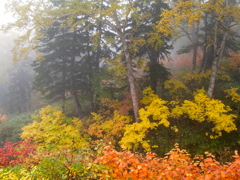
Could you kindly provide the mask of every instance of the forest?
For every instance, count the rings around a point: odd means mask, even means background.
[[[197,179],[201,180],[240,179],[240,102],[240,0],[9,0],[6,5],[6,10],[14,15],[14,21],[0,27],[0,142],[0,179],[5,180],[62,180],[95,179],[144,180]]]

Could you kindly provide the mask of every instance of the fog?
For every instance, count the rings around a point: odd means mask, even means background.
[[[12,12],[7,12],[5,8],[6,3],[10,1],[8,0],[1,0],[0,5],[0,18],[1,16],[0,21],[0,25],[3,25],[10,22],[14,21],[14,19],[11,13]]]

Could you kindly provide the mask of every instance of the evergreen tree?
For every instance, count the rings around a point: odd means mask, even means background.
[[[16,66],[12,69],[11,73],[8,74],[9,78],[9,82],[7,86],[8,88],[6,96],[7,100],[7,111],[10,113],[20,113],[28,111],[31,107],[31,97],[32,91],[31,87],[32,79],[32,74],[30,70],[30,66],[29,61],[25,61],[17,64],[14,65]]]
[[[145,1],[140,0],[135,2],[137,4],[134,6],[139,6],[140,11],[139,14],[143,12],[148,15],[148,19],[142,22],[141,26],[137,30],[135,34],[136,37],[143,36],[146,42],[144,46],[140,47],[139,51],[135,54],[137,58],[142,58],[146,56],[148,64],[147,62],[148,69],[147,73],[148,85],[150,85],[153,91],[156,92],[159,82],[162,86],[164,82],[170,75],[169,70],[164,67],[161,61],[166,60],[171,60],[170,51],[173,48],[170,44],[171,36],[164,36],[156,31],[156,23],[161,19],[160,15],[163,10],[169,9],[168,5],[161,0],[157,0]],[[136,22],[133,22],[133,27]]]

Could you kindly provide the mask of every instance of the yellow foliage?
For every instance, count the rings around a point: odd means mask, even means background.
[[[146,71],[148,71],[147,60],[146,58],[136,58],[136,60],[135,58],[133,62],[132,60],[133,67],[135,67],[139,70]]]
[[[181,26],[183,22],[188,24],[186,25],[189,27],[191,27],[197,24],[198,21],[201,20],[201,8],[199,8],[200,4],[198,2],[188,1],[184,1],[180,0],[179,2],[175,4],[175,7],[170,10],[165,10],[161,15],[161,19],[158,23],[158,28],[159,32],[164,33],[164,35],[168,36],[168,35],[176,33],[176,32],[173,31],[176,31],[177,27]]]
[[[142,121],[149,121],[149,117],[151,116],[153,120],[159,121],[156,123],[158,124],[162,124],[167,127],[171,124],[167,121],[167,119],[170,114],[168,107],[165,105],[166,103],[167,102],[159,98],[154,100],[153,100],[150,105],[145,107],[146,108],[141,108],[139,111],[139,117]]]
[[[128,149],[136,149],[140,147],[141,144],[143,148],[145,148],[146,151],[150,151],[151,150],[149,145],[147,145],[147,142],[143,140],[146,136],[147,131],[151,129],[151,128],[155,126],[148,121],[143,121],[139,123],[134,123],[130,125],[126,125],[124,135],[120,142],[119,143],[124,147]]]
[[[147,33],[148,38],[147,39],[147,43],[157,51],[158,49],[162,47],[164,42],[163,43],[161,35],[162,34],[158,33],[157,27],[155,26],[153,26],[154,31],[152,32]]]
[[[85,128],[82,121],[79,119],[75,117],[74,117],[72,121],[74,127],[81,133],[83,132]]]
[[[132,38],[130,41],[129,48],[129,52],[130,50],[131,54],[136,55],[136,54],[139,50],[139,49],[145,45],[146,45],[146,40],[143,38],[139,36],[140,37]]]
[[[184,83],[191,82],[197,83],[200,84],[205,80],[208,79],[210,79],[211,73],[212,73],[211,70],[207,70],[206,72],[202,72],[200,73],[196,71],[192,71],[188,73],[185,75],[184,75],[183,79]],[[230,76],[225,72],[227,71],[223,71],[219,70],[217,76],[217,80],[226,81],[230,81]]]
[[[214,126],[211,131],[217,134],[215,138],[222,135],[222,131],[230,132],[234,130],[237,130],[235,123],[234,125],[234,120],[236,117],[236,115],[230,114],[228,113],[232,110],[229,107],[224,105],[220,100],[212,99],[208,98],[204,90],[199,90],[197,94],[194,96],[194,100],[193,101],[185,100],[183,104],[180,106],[176,106],[172,111],[172,116],[176,118],[179,118],[182,114],[188,115],[190,119],[195,120],[201,122],[206,121],[210,122],[214,124]]]
[[[91,136],[95,136],[97,138],[102,138],[105,142],[109,143],[110,141],[112,145],[116,145],[120,137],[121,138],[123,136],[124,130],[124,126],[130,122],[131,120],[132,119],[128,116],[127,116],[119,115],[121,114],[117,111],[114,111],[113,117],[107,120],[104,119],[101,115],[96,113],[92,113],[94,121],[94,123],[90,125],[88,129],[87,130],[87,134]]]
[[[13,172],[12,171],[8,171],[1,169],[0,170],[0,178],[3,180],[18,180],[19,179],[17,175]]]
[[[167,36],[171,34],[175,36],[179,34],[176,30],[190,28],[194,26],[199,26],[199,22],[200,22],[204,13],[210,13],[214,14],[215,20],[221,23],[226,22],[233,22],[239,25],[240,19],[240,9],[236,2],[235,3],[229,2],[226,6],[226,1],[224,0],[194,1],[190,1],[180,0],[175,4],[175,7],[169,10],[165,10],[161,15],[161,19],[158,23],[157,27],[159,32]],[[211,37],[209,36],[206,46],[210,46],[214,44],[213,36]],[[223,30],[219,29],[219,33],[221,34]],[[227,27],[231,29],[231,26]]]
[[[172,126],[171,128],[174,132],[178,132],[179,131],[177,127],[176,126]]]
[[[115,58],[111,59],[113,58],[110,59],[106,59],[106,62],[109,63],[108,70],[112,72],[117,76],[124,78],[125,78],[126,74],[126,66],[122,60],[122,56],[124,55],[120,54],[118,55],[116,55]]]
[[[101,114],[98,114],[94,112],[92,112],[91,115],[92,115],[92,119],[96,122],[98,123],[102,121],[103,117],[102,118]]]
[[[46,106],[48,107],[41,109],[41,110],[38,115],[33,116],[35,120],[30,124],[22,128],[23,132],[21,135],[21,138],[24,139],[32,138],[35,141],[39,143],[39,147],[42,148],[47,148],[52,147],[58,149],[80,148],[87,145],[86,141],[82,138],[77,128],[70,124],[66,124],[67,117],[63,114],[64,113],[56,108],[51,108],[50,106]],[[76,124],[77,119],[74,119],[75,126]],[[80,124],[77,125],[80,126]]]
[[[226,1],[225,0],[221,0],[215,1],[211,0],[201,6],[203,7],[202,10],[205,11],[212,12],[213,10],[216,14],[216,17],[218,21],[222,22],[227,21],[232,21],[232,18],[234,18],[237,23],[238,23],[240,19],[240,15],[239,6],[235,5],[231,3],[228,3],[227,6],[225,5]]]
[[[165,81],[164,87],[167,89],[168,89],[168,91],[173,100],[179,101],[184,99],[185,98],[193,97],[193,92],[194,92],[204,87],[206,88],[206,86],[208,83],[212,72],[210,71],[212,70],[208,70],[205,72],[198,73],[197,71],[192,71],[185,74],[183,75],[185,76],[178,76],[179,79],[172,79]],[[230,76],[224,71],[219,70],[216,79],[219,81],[230,81]]]
[[[227,95],[226,97],[230,97],[232,101],[238,103],[236,102],[240,102],[240,95],[237,93],[238,89],[239,88],[233,88],[233,87],[230,89],[224,91],[228,94]]]
[[[230,132],[237,129],[234,123],[235,115],[228,113],[232,110],[229,107],[224,105],[220,100],[212,99],[208,98],[204,90],[199,90],[194,96],[194,101],[186,100],[181,104],[177,101],[173,101],[167,104],[167,102],[158,97],[151,89],[150,87],[149,87],[142,91],[144,96],[141,102],[146,106],[139,110],[139,117],[141,121],[140,123],[135,123],[126,125],[124,135],[119,144],[128,149],[136,149],[142,147],[146,151],[150,151],[152,147],[150,145],[146,138],[147,133],[152,130],[157,128],[161,124],[166,127],[170,127],[176,133],[180,130],[175,126],[170,126],[169,117],[177,119],[184,115],[188,117],[192,120],[195,120],[199,122],[203,122],[206,121],[214,124],[214,127],[210,130],[217,135],[211,135],[209,136],[212,140],[222,135],[222,131]],[[166,105],[170,105],[169,107]],[[171,107],[171,109],[168,108]]]
[[[139,117],[141,121],[140,123],[134,123],[130,125],[126,125],[125,130],[124,136],[123,137],[119,143],[124,147],[128,148],[129,149],[136,149],[142,146],[146,151],[150,151],[151,149],[150,145],[149,145],[148,141],[144,140],[148,131],[156,128],[160,125],[162,124],[166,127],[169,127],[170,123],[167,119],[170,115],[170,111],[166,105],[167,102],[163,100],[156,95],[154,93],[149,86],[142,92],[144,96],[141,102],[146,105],[148,105],[144,108],[139,109]],[[152,119],[152,121],[149,120]]]
[[[17,172],[15,172],[11,169],[0,169],[0,179],[3,180],[30,180],[34,179],[32,174],[33,174],[36,168],[32,168],[30,173],[25,167],[21,167]]]
[[[222,70],[218,71],[217,78],[218,79],[224,81],[230,81],[230,77],[227,73],[226,71],[220,71]]]
[[[185,93],[189,93],[189,91],[187,87],[182,81],[175,79],[171,79],[166,81],[165,80],[164,86],[167,90],[168,89],[170,94],[173,99],[178,100],[182,98],[183,98],[183,94]]]
[[[158,98],[158,95],[154,94],[154,92],[151,88],[150,86],[146,88],[142,91],[143,96],[144,95],[141,101],[141,103],[145,105],[149,105],[153,100]]]
[[[205,79],[209,79],[211,74],[211,70],[207,70],[205,73],[204,71],[200,73],[196,72],[198,71],[193,71],[189,73],[188,73],[183,77],[185,81],[191,82],[189,81],[194,81],[198,83],[200,83]]]

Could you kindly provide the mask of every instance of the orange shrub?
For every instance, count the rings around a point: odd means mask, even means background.
[[[176,143],[175,148],[170,151],[164,158],[159,158],[153,153],[147,153],[145,157],[140,154],[135,154],[131,152],[126,150],[122,152],[118,152],[111,147],[110,146],[106,146],[103,151],[101,156],[96,159],[95,163],[105,165],[107,168],[101,171],[103,174],[102,179],[108,179],[108,177],[120,180],[130,179],[135,180],[160,180],[182,179],[186,180],[190,179],[205,180],[222,180],[220,179],[236,180],[240,178],[240,159],[237,153],[234,157],[235,161],[231,163],[225,165],[221,165],[210,153],[205,153],[205,156],[196,157],[192,159],[188,153],[184,150],[180,149]]]

